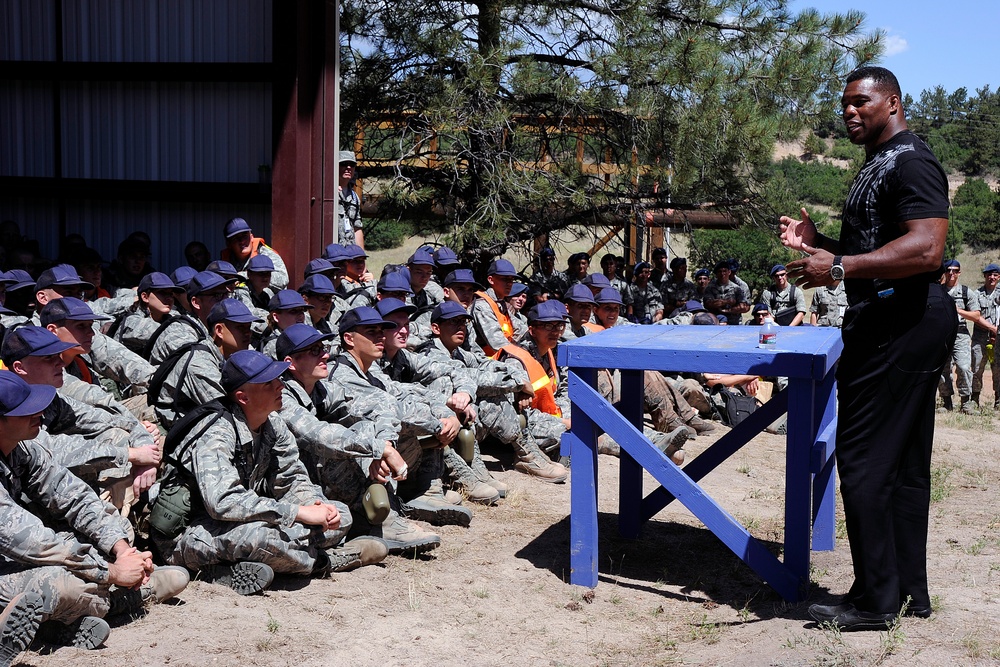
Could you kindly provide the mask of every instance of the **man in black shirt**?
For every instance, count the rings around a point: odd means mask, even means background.
[[[948,224],[948,190],[945,174],[928,147],[907,128],[898,81],[890,71],[877,67],[862,67],[848,76],[841,109],[851,143],[865,146],[866,159],[851,188],[843,211],[840,241],[821,235],[803,208],[803,220],[781,217],[783,244],[809,255],[786,266],[801,288],[825,286],[843,278],[850,306],[843,321],[844,348],[837,371],[839,404],[837,438],[837,460],[856,580],[840,604],[811,606],[810,615],[819,622],[829,622],[844,630],[885,629],[900,612],[926,618],[931,612],[925,569],[935,391],[940,371],[957,332],[957,310],[938,281]]]

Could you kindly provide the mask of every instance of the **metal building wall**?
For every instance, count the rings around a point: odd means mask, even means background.
[[[272,85],[262,81],[87,80],[45,81],[12,78],[0,82],[0,176],[114,180],[127,192],[130,181],[246,184],[268,190],[272,151]],[[256,63],[265,66],[272,60],[272,0],[91,0],[1,0],[0,5],[0,59],[62,63],[189,63]],[[182,249],[189,240],[203,240],[214,254],[221,245],[221,226],[236,214],[249,220],[256,233],[270,239],[270,206],[256,202],[195,202],[115,200],[111,199],[66,199],[61,209],[45,198],[7,197],[0,201],[0,219],[15,219],[26,235],[39,240],[45,256],[56,257],[60,226],[67,233],[80,233],[110,261],[119,242],[129,233],[142,228],[153,236],[153,264],[163,269],[183,262]]]

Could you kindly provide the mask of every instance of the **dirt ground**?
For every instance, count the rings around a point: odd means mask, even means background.
[[[786,605],[682,506],[673,503],[645,526],[641,539],[631,542],[616,537],[618,460],[600,456],[601,582],[593,592],[568,584],[570,485],[550,486],[509,470],[510,460],[500,451],[486,458],[512,491],[496,508],[477,507],[471,528],[442,527],[443,547],[417,560],[392,557],[383,564],[321,580],[282,578],[264,596],[242,597],[218,586],[193,582],[177,603],[153,606],[146,616],[114,629],[105,647],[94,652],[71,649],[22,653],[20,664],[41,667],[163,665],[203,666],[424,665],[465,667],[520,664],[554,666],[703,664],[708,665],[973,665],[1000,664],[1000,637],[993,616],[1000,602],[1000,477],[998,415],[988,408],[983,416],[939,415],[934,454],[934,482],[929,551],[934,614],[930,620],[904,619],[892,632],[843,634],[816,628],[805,615],[808,604],[845,592],[850,584],[850,558],[841,520],[835,552],[813,553],[812,589],[807,602]],[[763,434],[702,481],[705,488],[760,539],[781,545],[784,444],[782,437]],[[702,438],[688,444],[689,460],[716,438]],[[647,474],[647,492],[655,486]]]

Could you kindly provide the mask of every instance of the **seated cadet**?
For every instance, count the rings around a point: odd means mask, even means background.
[[[54,436],[79,436],[59,439],[59,446],[51,451],[56,460],[96,488],[121,487],[118,482],[128,480],[136,497],[150,487],[156,479],[156,470],[161,458],[161,451],[156,438],[135,418],[88,405],[57,393],[43,413],[42,424],[48,434]],[[51,331],[33,326],[23,326],[7,333],[0,354],[5,366],[31,385],[46,385],[59,390],[64,382],[62,353],[77,344],[60,341]],[[120,509],[124,496],[112,488],[109,496]]]
[[[711,283],[711,274],[709,270],[705,268],[701,268],[696,271],[694,275],[695,291],[690,300],[694,300],[703,304],[709,287]]]
[[[140,420],[152,421],[156,418],[147,403],[146,392],[155,369],[152,365],[117,341],[95,330],[95,323],[110,320],[110,317],[93,312],[86,302],[70,297],[51,300],[39,313],[40,324],[54,333],[63,341],[76,343],[81,348],[63,359],[67,362],[66,372],[86,384],[100,387]],[[90,403],[84,394],[79,394],[68,385],[63,394]]]
[[[203,271],[192,277],[188,283],[186,293],[190,308],[190,313],[178,313],[165,319],[150,337],[142,355],[155,365],[160,365],[169,357],[183,347],[209,340],[210,336],[206,325],[209,314],[216,304],[229,297],[230,287],[235,284],[235,280],[227,279],[213,271]]]
[[[191,280],[199,272],[188,266],[179,266],[170,275],[170,280],[184,291],[176,294],[176,302],[177,310],[181,312],[191,312],[191,308],[187,296],[187,288]]]
[[[435,306],[444,301],[444,296],[442,286],[431,280],[434,274],[435,262],[431,249],[421,247],[417,249],[407,260],[407,267],[410,278],[410,287],[413,292],[411,301],[417,309],[416,316],[423,311],[432,310]]]
[[[282,375],[289,363],[273,361],[257,351],[245,350],[234,353],[223,365],[221,382],[226,397],[195,413],[167,437],[171,460],[151,512],[151,534],[166,561],[196,571],[202,580],[223,583],[244,595],[259,592],[270,584],[274,572],[319,577],[382,561],[387,554],[386,544],[375,537],[361,537],[342,545],[352,522],[347,506],[327,499],[309,478],[292,435],[276,413],[282,407]],[[161,499],[174,498],[182,485],[190,494],[190,507],[184,520],[161,524]]]
[[[271,280],[275,265],[267,255],[257,255],[248,261],[246,267],[246,280],[236,286],[233,293],[233,297],[246,304],[255,315],[262,318],[266,317],[267,307],[271,298],[278,289],[271,287]]]
[[[512,405],[508,408],[505,401],[500,401],[495,407],[489,408],[484,404],[479,407],[493,415],[488,418],[485,413],[479,417],[489,433],[505,444],[511,445],[519,459],[514,469],[524,473],[552,483],[562,483],[568,476],[568,471],[564,466],[554,463],[541,452],[530,427],[531,421],[523,426]],[[500,353],[490,358],[474,343],[475,331],[470,320],[465,326],[467,335],[461,346],[472,353],[480,364],[488,359],[504,358],[506,363],[517,369],[516,373],[519,378],[523,378],[524,392],[517,392],[513,398],[522,413],[526,414],[531,408],[531,399],[533,391],[529,389],[531,382],[525,364],[529,361],[514,358],[525,355],[523,349],[515,345],[505,346],[511,348],[507,354]],[[445,281],[445,293],[448,300],[459,304],[468,312],[472,308],[481,287],[474,281],[471,270],[459,269],[449,274]],[[542,428],[539,436],[544,442],[549,442],[549,429]]]
[[[73,252],[68,262],[84,282],[90,284],[92,288],[83,288],[81,300],[87,302],[95,312],[113,316],[117,316],[135,303],[136,297],[136,291],[129,289],[116,289],[112,287],[110,292],[102,286],[103,276],[103,260],[98,252],[94,248],[84,247]]]
[[[184,251],[185,260],[188,267],[193,269],[194,274],[205,270],[211,261],[211,254],[205,244],[200,241],[191,241],[185,246]]]
[[[615,255],[608,253],[603,256],[600,263],[602,274],[609,282],[609,286],[613,287],[623,294],[629,284],[618,274],[618,266]]]
[[[511,287],[510,293],[504,301],[514,329],[514,341],[520,341],[527,333],[527,321],[524,314],[521,312],[527,301],[527,293],[528,289],[527,285],[516,281]]]
[[[393,298],[407,303],[414,294],[410,286],[410,277],[407,269],[405,267],[394,271],[385,271],[377,283],[377,299]],[[416,311],[415,305],[412,312]]]
[[[371,525],[364,507],[364,496],[372,483],[384,483],[390,496],[394,493],[388,480],[405,481],[408,466],[393,446],[399,431],[399,421],[383,414],[373,421],[363,418],[347,428],[339,424],[351,415],[351,406],[342,387],[328,381],[329,342],[334,334],[324,334],[306,324],[295,324],[283,330],[276,343],[276,351],[290,367],[282,377],[284,385],[280,416],[295,437],[303,461],[312,479],[328,498],[342,502],[350,508],[356,533],[367,533],[383,539],[390,553],[422,553],[440,546],[440,537],[405,519],[391,508],[381,524]]]
[[[336,333],[331,317],[336,296],[336,291],[332,282],[324,274],[313,274],[306,278],[298,290],[311,309],[307,314],[309,324],[324,333]]]
[[[232,263],[224,260],[214,260],[208,264],[207,271],[216,273],[227,279],[231,279],[235,282],[228,286],[231,295],[236,286],[243,282],[245,278],[235,267]]]
[[[152,272],[143,277],[138,288],[139,298],[120,319],[116,319],[108,333],[113,338],[123,344],[133,352],[141,354],[150,338],[161,323],[171,315],[179,295],[183,294],[184,288],[174,283],[170,277],[160,272]]]
[[[767,305],[776,324],[783,326],[797,326],[803,323],[807,311],[803,290],[789,282],[786,267],[781,264],[775,264],[770,271],[770,276],[773,281],[773,285],[762,292],[760,301]]]
[[[305,276],[306,280],[315,273],[320,273],[329,279],[334,289],[334,293],[330,313],[327,318],[333,326],[350,307],[346,300],[340,295],[339,291],[343,282],[347,257],[347,248],[338,244],[330,244],[325,248],[322,259],[332,267],[319,270],[312,269],[307,265]]]
[[[634,324],[620,314],[623,301],[621,294],[613,288],[603,288],[595,297],[596,306],[594,309],[594,323],[603,328],[609,328],[619,325],[629,325]]]
[[[539,295],[560,292],[565,288],[565,274],[555,269],[556,258],[555,251],[550,247],[546,246],[539,251],[536,268],[528,280],[529,293],[532,299],[538,299]]]
[[[106,512],[106,506],[88,486],[51,458],[47,435],[41,432],[42,414],[56,397],[56,389],[46,385],[29,385],[14,374],[6,370],[0,371],[0,514],[5,525],[0,543],[0,607],[8,605],[23,593],[33,596],[38,621],[47,621],[39,633],[48,640],[80,648],[92,649],[101,645],[110,634],[110,627],[103,617],[139,613],[144,602],[164,602],[184,591],[190,576],[181,568],[153,567],[150,552],[140,552],[129,544],[129,535],[119,517]],[[24,632],[37,626],[3,627],[4,644],[0,656],[6,666],[20,649],[24,649],[32,638],[22,635],[15,644],[8,631]]]
[[[470,311],[476,334],[476,342],[488,356],[495,356],[500,349],[514,341],[514,329],[504,300],[508,296],[518,274],[514,266],[507,260],[499,259],[492,262],[488,270],[487,281],[490,286],[489,290],[476,292],[476,299]]]
[[[220,253],[220,258],[232,264],[238,272],[245,270],[249,261],[253,258],[259,256],[265,256],[270,259],[274,268],[271,279],[271,285],[276,290],[285,289],[289,283],[289,276],[285,265],[279,254],[265,243],[263,239],[254,236],[251,227],[244,219],[237,217],[227,221],[223,231],[226,242],[226,248]]]
[[[225,394],[221,381],[220,366],[235,352],[249,349],[252,335],[250,326],[261,321],[250,312],[246,305],[232,298],[227,298],[214,305],[206,321],[212,340],[199,342],[179,348],[159,365],[151,390],[153,394],[151,399],[162,424],[169,428],[186,413],[198,406],[220,398]]]
[[[453,271],[462,267],[454,250],[446,246],[441,246],[433,252],[433,256],[435,265],[435,280],[443,286],[445,278]]]
[[[575,284],[583,282],[589,273],[590,259],[589,253],[583,252],[579,252],[570,255],[567,261],[567,269],[564,275],[565,281],[558,293],[558,298],[561,298],[566,291]]]
[[[338,324],[342,351],[331,370],[330,380],[342,386],[356,419],[362,416],[371,420],[383,418],[395,419],[401,424],[395,447],[413,472],[397,488],[404,516],[427,521],[436,525],[454,524],[469,526],[472,516],[472,511],[446,500],[441,480],[440,459],[434,456],[424,456],[424,448],[431,450],[450,444],[461,427],[453,412],[442,404],[429,404],[415,391],[403,384],[392,380],[380,371],[376,363],[384,354],[386,331],[396,328],[395,324],[386,320],[374,308],[360,307],[346,312]]]
[[[633,273],[633,282],[622,297],[627,309],[627,316],[634,322],[642,324],[654,323],[663,318],[664,312],[661,293],[658,285],[654,284],[651,279],[652,270],[650,263],[642,261],[636,264]]]
[[[531,383],[523,364],[518,361],[498,361],[466,349],[464,345],[468,336],[469,314],[459,302],[447,301],[434,308],[431,326],[434,337],[417,351],[433,359],[450,360],[460,363],[476,382],[477,435],[473,458],[470,466],[477,479],[495,488],[501,497],[506,497],[507,485],[492,477],[482,460],[479,443],[491,435],[504,444],[512,446],[518,458],[515,470],[554,483],[565,481],[569,472],[562,466],[552,462],[542,453],[531,434],[520,423],[520,412],[530,411]]]
[[[435,359],[412,352],[406,348],[410,323],[410,316],[416,308],[396,298],[382,298],[377,309],[381,316],[397,326],[386,337],[383,357],[377,362],[384,373],[391,379],[416,389],[415,385],[426,388],[424,398],[427,403],[444,403],[462,423],[474,427],[477,413],[474,404],[476,393],[476,382],[461,364],[450,359]],[[470,466],[450,446],[440,450],[425,451],[424,456],[442,457],[434,465],[443,471],[444,475],[457,490],[464,492],[469,499],[484,504],[495,504],[500,498],[498,491],[492,486],[478,479]]]
[[[35,301],[38,310],[51,300],[65,296],[80,298],[85,291],[94,290],[94,285],[83,280],[78,274],[75,268],[68,264],[61,264],[52,267],[41,273],[35,285]],[[114,298],[99,298],[93,301],[91,305],[95,312],[115,314],[125,309],[134,302],[136,295],[134,290],[124,289],[122,295]]]
[[[706,290],[703,303],[708,311],[718,315],[725,315],[729,325],[740,325],[741,315],[749,310],[748,295],[737,283],[731,280],[731,265],[729,261],[723,261],[716,264],[715,271],[716,280]]]
[[[354,308],[360,306],[367,306],[374,307],[377,300],[376,282],[366,266],[367,255],[362,247],[358,245],[345,246],[343,253],[345,257],[344,265],[345,273],[341,284],[338,288],[338,293],[347,303],[347,308]]]
[[[266,327],[256,342],[253,347],[270,357],[279,360],[276,356],[275,345],[278,338],[285,329],[295,324],[304,324],[308,311],[315,307],[306,302],[301,293],[291,290],[281,290],[272,297],[268,304]]]
[[[563,300],[568,312],[568,324],[561,339],[563,341],[581,337],[590,333],[596,333],[603,330],[603,326],[593,323],[592,319],[597,303],[591,290],[585,285],[575,285],[564,295]]]
[[[686,279],[687,271],[687,259],[682,257],[676,257],[670,262],[671,276],[670,280],[664,282],[661,286],[665,315],[672,315],[674,311],[680,308],[696,294],[696,287],[694,283]]]

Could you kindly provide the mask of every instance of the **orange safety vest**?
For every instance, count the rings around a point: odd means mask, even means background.
[[[485,300],[491,308],[498,321],[502,331],[507,340],[512,342],[514,337],[514,327],[510,318],[502,312],[498,304],[483,291],[477,291],[475,294]],[[482,348],[487,355],[491,357],[496,358],[499,351],[487,345],[483,345]]]
[[[247,261],[260,253],[260,248],[265,245],[264,239],[256,236],[251,243],[251,253]],[[231,253],[228,247],[221,250],[220,259],[231,262]]]
[[[587,329],[592,333],[597,333],[606,329],[602,326],[595,323],[585,322],[582,326]]]
[[[535,395],[532,401],[532,408],[561,418],[562,414],[555,400],[555,393],[557,389],[557,379],[550,377],[540,363],[533,357],[529,351],[514,344],[505,346],[493,357],[499,359],[505,353],[518,359],[524,366],[528,373]],[[550,349],[548,353],[550,367],[556,369],[554,358]]]

